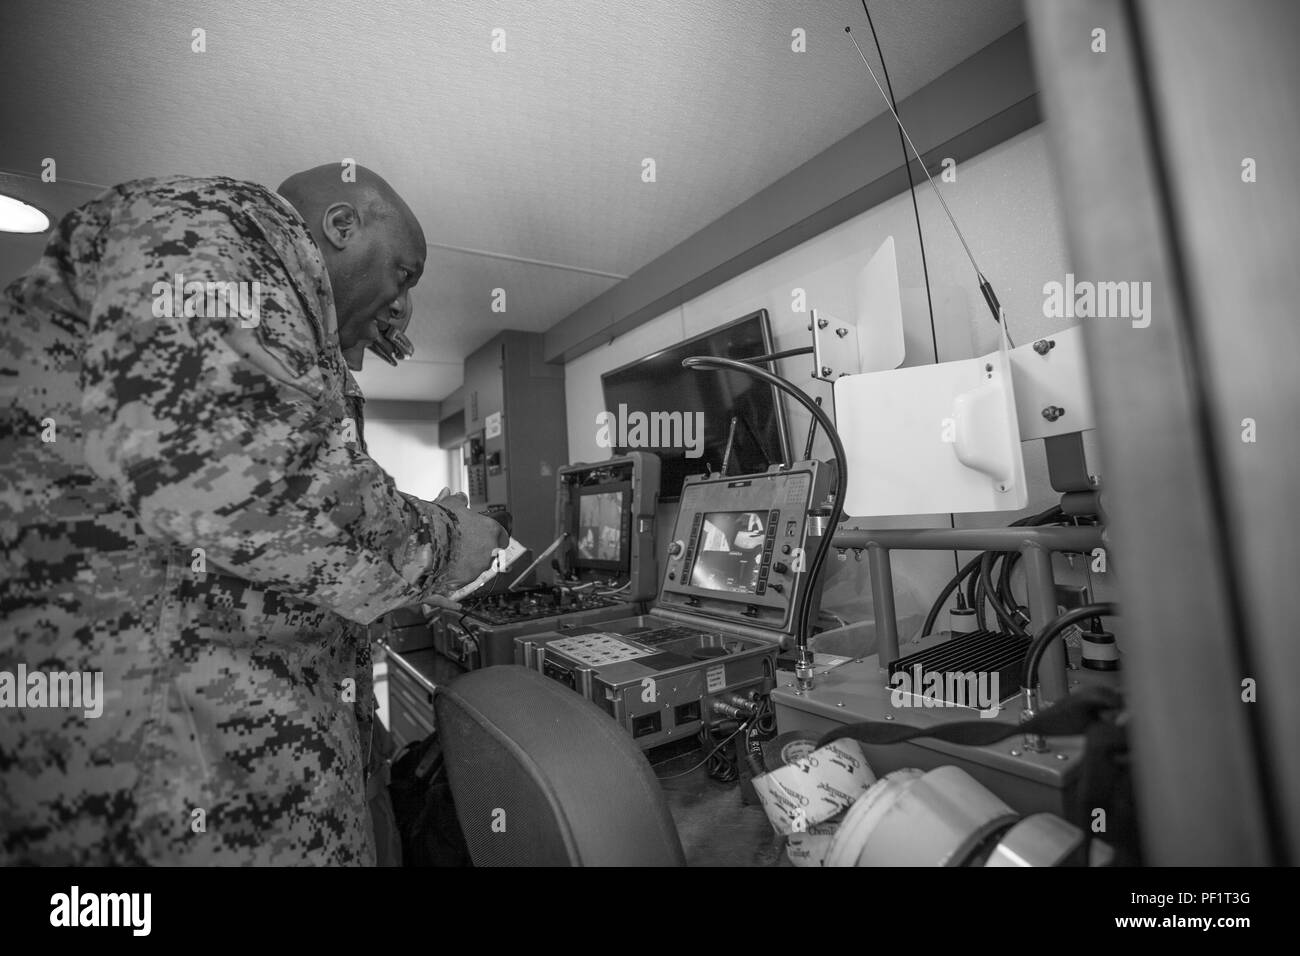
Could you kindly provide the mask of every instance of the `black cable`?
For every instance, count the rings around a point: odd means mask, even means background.
[[[962,582],[977,573],[982,554],[969,561],[947,584],[931,607],[921,634],[922,638],[930,634],[948,598],[954,590],[962,587]],[[1055,505],[1035,515],[1014,521],[1010,527],[1033,526],[1049,523],[1064,516],[1063,511],[1059,505]],[[967,605],[973,609],[976,583],[971,577],[967,593]],[[1013,552],[1018,560],[1019,552]]]
[[[813,419],[810,424],[802,460],[810,460],[812,455],[813,446],[816,433],[816,419]],[[819,407],[823,404],[821,395],[814,399]]]
[[[761,744],[758,739],[757,732],[757,724],[748,729],[745,734],[745,755],[752,777],[762,776],[766,771]]]
[[[733,783],[739,778],[740,772],[738,764],[726,746],[711,752],[706,759],[706,773],[711,779],[723,783]],[[702,728],[697,736],[703,747],[708,747],[719,735],[727,732],[729,721],[722,721],[715,725],[708,725]]]
[[[1000,555],[995,552],[985,552],[980,563],[981,586],[992,607],[997,618],[1003,629],[1021,637],[1028,637],[1025,631],[1012,617],[1013,608],[1007,608],[992,583],[991,578],[992,566]]]
[[[704,765],[723,747],[748,726],[749,721],[746,721],[707,754],[705,758],[687,770],[679,773],[665,776],[659,776],[658,780],[669,780],[688,775],[694,772]]]
[[[998,609],[994,602],[995,594],[977,571],[970,579],[967,586],[968,603],[974,608],[979,627],[983,629],[987,627],[987,616],[983,598],[987,598],[990,605],[994,605],[994,610],[1000,622],[1003,618],[1003,614],[997,614]],[[1012,522],[1010,527],[1034,527],[1061,520],[1065,515],[1059,504],[1050,507],[1034,515]],[[1006,607],[1005,611],[1009,614],[1014,608]]]
[[[988,621],[985,603],[993,607],[997,620],[1005,626],[1015,608],[1001,603],[991,581],[983,573],[983,558],[987,556],[992,557],[1002,552],[985,552],[981,559],[977,572],[968,580],[967,591],[968,602],[974,609],[978,626],[982,630],[987,629]],[[1037,526],[1059,520],[1065,517],[1060,505],[1055,505],[1035,515],[1014,521],[1009,527]],[[1017,625],[1013,632],[1026,637],[1026,632]]]
[[[948,598],[955,590],[960,588],[963,580],[971,573],[978,568],[979,557],[978,556],[966,564],[945,586],[931,607],[926,619],[921,635],[922,637],[929,636]]]
[[[1024,526],[1030,526],[1034,527],[1056,522],[1065,517],[1063,509],[1059,504],[1049,508],[1042,512],[1027,519],[1021,519]]]
[[[834,533],[843,515],[843,504],[848,481],[847,458],[842,442],[833,424],[822,408],[790,382],[770,372],[742,361],[713,356],[693,356],[682,360],[683,367],[710,369],[731,369],[753,376],[788,394],[805,407],[822,427],[831,443],[837,467],[836,480],[832,509],[827,529],[820,539],[817,551],[808,570],[808,586],[801,589],[797,620],[801,646],[805,648],[810,637],[811,595],[831,545]]]
[[[775,709],[770,697],[770,691],[776,687],[776,678],[774,665],[769,657],[762,658],[765,679],[764,690],[759,698],[759,711],[754,720],[760,732],[766,737],[770,737],[776,733],[776,716]]]
[[[783,359],[806,354],[811,354],[815,351],[813,346],[797,348],[751,357],[745,358],[744,361],[755,364],[772,362]]]
[[[916,194],[914,179],[911,169],[911,161],[906,142],[901,128],[897,128],[898,134],[908,180],[918,235],[927,300],[935,363],[938,364],[937,337],[928,273],[928,267],[924,244],[923,231]],[[880,41],[867,5],[866,0],[862,0],[862,5],[881,65],[887,91],[895,114],[898,114],[897,103],[881,48]]]
[[[928,271],[928,264],[924,244],[923,232],[910,157],[900,121],[897,130],[904,159],[904,165],[907,176],[917,229],[930,324],[934,362],[938,364],[937,336]],[[887,91],[895,114],[898,115],[897,104],[876,29],[865,0],[862,0],[862,5],[881,65]],[[955,549],[953,554],[955,570],[960,562]],[[955,530],[955,516],[950,513],[950,526]]]
[[[1079,606],[1060,615],[1040,631],[1035,637],[1026,654],[1022,672],[1022,688],[1032,689],[1038,686],[1038,670],[1043,656],[1049,644],[1066,628],[1088,618],[1103,616],[1114,616],[1117,612],[1116,605],[1110,602],[1099,602]]]
[[[1022,558],[1021,551],[1002,552],[1001,565],[996,592],[1005,609],[1022,629],[1030,623],[1030,619],[1024,612],[1016,600],[1011,585],[1011,573],[1016,563]],[[1016,522],[1013,526],[1026,526],[1035,527],[1047,524],[1059,523],[1065,519],[1064,511],[1059,504],[1028,518]]]
[[[966,579],[966,595],[968,607],[975,611],[976,617],[979,626],[982,630],[986,624],[983,604],[979,592],[979,564],[982,559],[983,552],[974,561],[974,569]]]
[[[1013,615],[1017,616],[1022,627],[1028,623],[1028,619],[1021,610],[1011,586],[1011,574],[1015,565],[1020,559],[1023,554],[1019,551],[1003,553],[998,583],[998,593],[1004,604]]]
[[[776,713],[769,697],[763,697],[762,702],[762,709],[755,719],[755,725],[760,733],[766,737],[776,734]]]

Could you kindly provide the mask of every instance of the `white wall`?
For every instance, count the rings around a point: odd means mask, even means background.
[[[392,476],[399,490],[426,499],[433,499],[443,488],[452,485],[447,453],[438,447],[438,426],[436,422],[388,421],[366,418],[364,426],[364,435],[370,456]]]
[[[852,315],[854,278],[886,237],[894,236],[903,295],[907,366],[929,364],[935,361],[912,198],[905,192],[635,329],[610,344],[582,355],[565,365],[569,449],[572,460],[603,460],[609,453],[596,444],[596,415],[603,410],[600,374],[762,307],[770,312],[776,350],[809,345],[806,315],[792,312],[792,289],[804,288],[809,305],[843,317]],[[1043,129],[1040,125],[956,167],[957,182],[939,185],[975,256],[1005,308],[1014,342],[1021,345],[1075,323],[1042,316],[1042,286],[1069,271],[1062,223]],[[934,304],[939,361],[947,361],[981,355],[997,348],[997,330],[979,292],[972,267],[929,185],[921,182],[917,193]],[[924,610],[955,569],[952,552],[907,552],[894,555],[894,572],[901,627]],[[868,564],[850,559],[833,567],[823,606],[854,621],[870,617]],[[1058,500],[1048,483],[1042,442],[1024,444],[1032,513]],[[831,405],[830,387],[809,379],[809,356],[781,362],[777,371]],[[801,454],[810,420],[806,410],[786,401],[793,449]],[[870,527],[948,526],[948,515],[871,520]],[[986,527],[1006,525],[1019,514],[957,515],[957,526]],[[829,458],[829,446],[820,436],[813,456]],[[1100,473],[1094,444],[1089,444],[1090,471]]]

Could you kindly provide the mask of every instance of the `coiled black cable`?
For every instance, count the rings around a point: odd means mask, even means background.
[[[739,776],[739,770],[726,745],[743,727],[734,721],[722,721],[716,724],[703,726],[697,736],[702,748],[707,750],[707,754],[704,761],[708,777],[723,783],[734,782]]]

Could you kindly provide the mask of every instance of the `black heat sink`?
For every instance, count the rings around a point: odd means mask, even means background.
[[[969,634],[958,635],[945,642],[900,658],[889,664],[888,669],[890,677],[899,672],[914,673],[914,668],[920,666],[922,674],[977,673],[985,672],[998,675],[998,686],[1000,702],[1016,695],[1019,690],[1024,661],[1030,645],[1030,639],[1002,631],[980,630]],[[949,680],[942,681],[944,699],[948,700]],[[957,705],[962,702],[949,700]]]

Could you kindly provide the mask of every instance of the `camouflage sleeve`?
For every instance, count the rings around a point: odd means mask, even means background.
[[[148,535],[189,548],[203,548],[206,560],[235,575],[331,609],[359,623],[449,589],[438,583],[459,542],[457,518],[449,509],[401,494],[385,471],[359,449],[342,394],[342,360],[311,315],[311,278],[293,274],[268,241],[218,204],[193,195],[168,203],[155,196],[124,198],[92,234],[77,237],[88,268],[82,278],[91,323],[83,367],[86,460],[98,475],[113,483]],[[240,311],[207,297],[202,303],[174,293],[177,275],[185,282],[245,283],[260,305]]]

